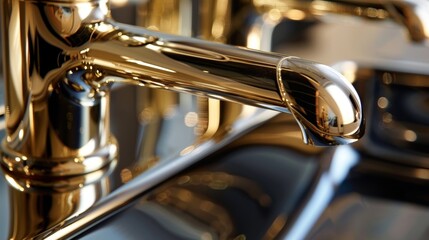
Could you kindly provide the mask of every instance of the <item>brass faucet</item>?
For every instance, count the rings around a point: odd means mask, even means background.
[[[2,144],[2,162],[9,171],[28,176],[67,176],[96,171],[117,157],[117,147],[115,139],[109,132],[109,89],[113,83],[124,83],[183,92],[243,103],[293,114],[302,131],[303,139],[306,143],[325,146],[355,142],[362,134],[363,121],[359,97],[353,87],[344,77],[328,66],[302,59],[161,33],[133,26],[116,23],[111,19],[108,0],[62,0],[58,1],[42,0],[38,1],[2,0],[4,59],[4,74],[6,82],[6,138]]]

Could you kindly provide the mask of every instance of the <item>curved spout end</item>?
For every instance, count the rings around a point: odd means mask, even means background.
[[[296,117],[295,118],[301,129],[303,141],[305,144],[322,147],[327,146],[350,144],[357,141],[364,135],[365,129],[365,120],[360,121],[360,125],[358,129],[350,134],[351,135],[322,134],[318,131],[308,127],[303,123],[306,121],[300,121],[302,120]]]
[[[287,57],[280,62],[278,68],[278,82],[283,100],[301,127],[304,143],[319,146],[328,146],[352,143],[362,137],[364,133],[364,123],[361,103],[358,95],[355,89],[347,79],[331,67],[314,62],[294,57]]]

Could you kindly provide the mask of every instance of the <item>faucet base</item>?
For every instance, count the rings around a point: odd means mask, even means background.
[[[63,177],[79,175],[93,172],[102,168],[117,158],[118,154],[118,145],[115,138],[111,137],[106,145],[99,149],[98,151],[86,156],[81,156],[65,158],[49,159],[28,157],[22,154],[16,152],[9,148],[5,140],[1,145],[1,164],[12,173],[33,177]]]

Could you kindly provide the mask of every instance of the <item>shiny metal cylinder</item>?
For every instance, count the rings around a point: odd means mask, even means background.
[[[82,31],[81,24],[91,23],[108,12],[107,8],[101,9],[98,1],[81,1],[74,3],[67,1],[52,3],[45,1],[2,1],[2,9],[4,45],[4,73],[6,84],[6,125],[7,137],[3,142],[3,162],[8,170],[21,172],[27,175],[48,175],[58,176],[79,174],[99,169],[116,157],[117,148],[114,138],[110,136],[109,130],[108,105],[109,101],[108,92],[95,92],[85,81],[96,76],[83,69],[70,69],[65,72],[61,67],[62,62],[73,55],[67,54],[66,51],[79,51],[88,41],[89,32]]]
[[[248,104],[293,114],[301,127],[305,142],[322,146],[355,142],[362,134],[361,127],[363,123],[359,97],[350,83],[333,69],[318,63],[297,58],[160,33],[132,26],[115,23],[109,16],[108,2],[104,0],[84,1],[26,1],[12,0],[3,2],[3,28],[5,32],[5,74],[7,95],[6,112],[7,137],[3,144],[3,163],[9,170],[32,176],[63,176],[90,172],[100,168],[116,157],[117,153],[116,143],[109,130],[108,96],[110,86],[117,82],[188,93]]]

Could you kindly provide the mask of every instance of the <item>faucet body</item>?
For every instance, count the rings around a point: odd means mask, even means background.
[[[332,145],[353,142],[361,136],[363,123],[360,102],[356,92],[347,80],[331,68],[311,61],[269,53],[154,32],[141,28],[115,23],[110,17],[108,2],[103,0],[73,1],[35,1],[3,0],[2,4],[4,59],[4,71],[6,83],[6,124],[7,138],[2,142],[3,153],[2,162],[8,170],[29,176],[65,176],[90,172],[100,168],[116,158],[117,146],[109,131],[109,89],[112,84],[118,82],[190,93],[254,105],[293,114],[302,130],[305,142],[320,145]]]

